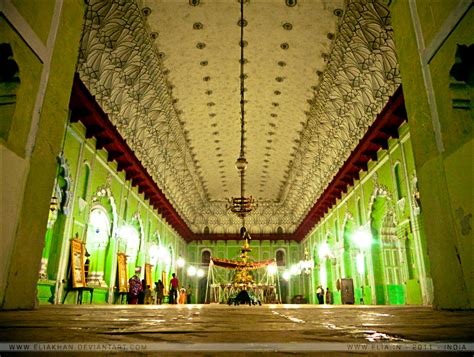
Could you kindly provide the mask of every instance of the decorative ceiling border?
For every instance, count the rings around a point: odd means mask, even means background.
[[[347,192],[347,188],[353,184],[354,180],[358,180],[360,172],[368,170],[368,161],[377,161],[379,149],[388,149],[388,138],[399,138],[398,129],[402,123],[408,120],[404,102],[402,87],[400,85],[392,97],[390,97],[384,108],[370,127],[364,136],[316,202],[293,235],[296,240],[301,241],[324,216],[342,195]]]
[[[139,194],[143,193],[145,198],[177,232],[180,236],[188,242],[194,240],[240,240],[239,234],[201,234],[192,232],[183,219],[166,197],[117,130],[76,73],[74,80],[69,108],[71,112],[71,122],[81,121],[86,128],[86,138],[96,138],[96,149],[105,149],[108,153],[108,160],[117,162],[117,171],[125,171],[126,180],[131,180],[133,188],[138,186]],[[386,105],[357,146],[320,197],[312,207],[294,233],[272,234],[252,234],[252,240],[292,240],[301,241],[324,216],[354,181],[359,179],[360,171],[367,171],[369,160],[377,161],[377,150],[388,149],[388,138],[398,138],[398,128],[407,118],[401,85],[389,100]]]
[[[356,146],[366,133],[401,82],[391,23],[390,11],[385,4],[377,0],[368,1],[348,0],[326,68],[322,75],[321,82],[310,101],[310,110],[306,113],[307,121],[300,135],[299,144],[289,168],[287,181],[280,193],[280,201],[292,210],[297,217],[301,217],[300,225],[303,218],[310,211],[314,201],[319,199]]]
[[[70,122],[76,122],[81,121],[86,128],[86,139],[95,137],[97,150],[104,149],[108,152],[108,162],[115,161],[119,172],[124,170],[126,180],[131,180],[133,188],[138,186],[138,192],[144,194],[144,197],[178,233],[182,238],[188,241],[192,238],[193,234],[184,221],[149,174],[135,154],[128,145],[108,117],[80,79],[77,73],[74,79],[69,108],[71,112]]]

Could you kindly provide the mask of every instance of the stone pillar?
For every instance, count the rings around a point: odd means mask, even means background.
[[[13,55],[19,69],[20,86],[16,99],[16,105],[6,141],[0,143],[0,155],[2,159],[2,206],[8,207],[8,212],[1,212],[2,240],[0,247],[2,265],[0,271],[0,305],[2,309],[28,309],[36,307],[36,288],[45,238],[51,194],[56,170],[56,158],[59,153],[68,113],[68,106],[81,35],[84,7],[83,0],[69,0],[66,4],[60,0],[49,2],[5,2],[2,7],[2,12],[8,21],[0,22],[2,42],[10,43]]]

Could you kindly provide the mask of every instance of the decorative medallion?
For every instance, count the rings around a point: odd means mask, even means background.
[[[290,23],[285,23],[282,25],[283,29],[284,29],[289,31],[293,29],[293,25]]]
[[[201,22],[197,22],[193,24],[193,29],[195,30],[199,30],[203,29],[203,24]]]
[[[245,27],[249,24],[248,23],[246,19],[241,20],[239,19],[237,23],[238,26],[241,27]]]
[[[196,48],[200,49],[204,49],[206,46],[206,44],[202,42],[198,42],[196,45]]]
[[[280,45],[281,49],[286,50],[290,49],[289,48],[289,44],[287,43],[283,43]]]
[[[343,15],[343,10],[339,8],[338,8],[333,11],[334,15],[338,17],[342,17]]]

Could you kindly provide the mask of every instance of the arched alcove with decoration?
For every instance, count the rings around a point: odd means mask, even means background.
[[[70,212],[70,208],[72,191],[72,180],[69,165],[65,158],[62,154],[57,157],[57,173],[51,198],[44,246],[42,253],[41,266],[39,274],[38,289],[38,298],[41,302],[46,301],[50,303],[54,303],[54,296],[55,292],[54,283],[58,276],[58,269],[61,256],[61,249],[64,242],[64,237],[67,218]]]
[[[356,227],[354,220],[351,215],[346,215],[345,222],[343,228],[343,277],[348,279],[353,278],[353,272],[354,270],[353,265],[353,245],[352,238],[355,231]]]
[[[374,284],[374,295],[375,299],[374,303],[378,305],[388,304],[388,298],[386,284],[384,252],[384,243],[382,237],[382,230],[384,219],[388,209],[388,196],[382,192],[378,192],[377,188],[372,198],[370,216],[370,232],[372,237],[371,246],[372,269]]]
[[[86,251],[90,256],[90,263],[87,281],[88,285],[103,287],[107,286],[104,278],[105,274],[106,258],[106,252],[111,234],[111,222],[109,214],[104,206],[97,204],[91,208],[89,216],[86,240]]]
[[[140,243],[141,243],[139,227],[134,224],[129,224],[120,228],[119,233],[119,248],[118,253],[123,253],[126,255],[127,269],[127,276],[128,278],[132,277],[135,273],[135,269],[137,265],[137,259],[140,248]]]

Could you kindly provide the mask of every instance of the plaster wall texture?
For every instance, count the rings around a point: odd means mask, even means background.
[[[50,31],[50,26],[54,11],[56,0],[43,0],[39,1],[23,0],[11,0],[12,3],[34,30],[44,45],[46,45]],[[66,0],[66,6],[70,3],[74,3],[74,0]]]
[[[3,309],[32,308],[36,305],[36,284],[40,263],[50,199],[56,168],[56,157],[58,153],[63,132],[63,125],[68,115],[67,106],[76,60],[82,22],[83,5],[81,1],[70,1],[62,8],[58,22],[53,21],[51,3],[45,3],[45,7],[37,11],[35,6],[26,6],[25,2],[18,2],[16,10],[25,19],[30,19],[22,24],[41,38],[46,39],[46,58],[42,58],[43,66],[38,60],[35,55],[19,37],[11,41],[12,36],[8,37],[3,34],[23,33],[2,21],[2,39],[11,43],[15,55],[19,54],[18,61],[20,69],[20,89],[17,95],[17,103],[11,129],[7,143],[2,143],[7,149],[25,157],[24,170],[24,186],[23,193],[17,197],[19,216],[10,223],[15,228],[10,231],[11,236],[4,238],[5,242],[10,242],[11,257],[4,263],[7,267],[5,288],[0,303]],[[37,106],[37,113],[33,109],[33,104]],[[2,185],[2,191],[9,187]],[[40,76],[43,87],[39,86]],[[17,45],[20,50],[16,51]]]
[[[442,2],[429,2],[419,1],[411,2],[412,8],[410,12],[410,2],[395,1],[392,6],[394,32],[398,53],[408,116],[412,129],[412,141],[420,188],[421,202],[424,211],[428,253],[430,257],[434,288],[434,304],[435,308],[460,309],[474,308],[474,278],[472,260],[472,205],[472,104],[466,109],[453,109],[450,70],[455,62],[456,44],[472,45],[473,31],[472,23],[473,15],[472,5],[467,4],[464,11],[456,16],[455,10],[463,6],[464,1]],[[433,41],[443,37],[439,47],[431,59],[422,58]],[[414,8],[418,9],[418,17],[414,11]],[[467,92],[473,89],[468,86]]]
[[[26,173],[28,169],[28,162],[15,154],[0,144],[0,157],[1,163],[0,180],[0,184],[2,188],[0,211],[1,240],[0,241],[0,301],[3,301],[4,294],[7,281],[8,265],[10,261],[12,251],[14,244],[16,225],[18,218],[20,202],[22,202],[24,186],[26,179]]]

